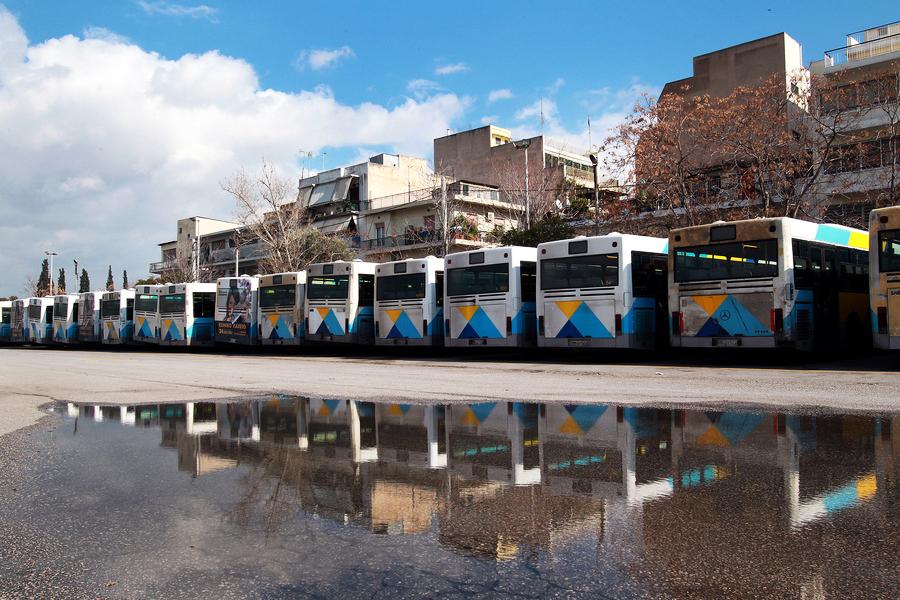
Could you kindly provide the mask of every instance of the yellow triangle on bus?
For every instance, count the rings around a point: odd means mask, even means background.
[[[391,322],[396,323],[398,318],[402,313],[404,309],[395,309],[393,310],[385,310],[386,314],[390,317]]]
[[[868,250],[869,246],[869,236],[864,233],[860,233],[854,232],[850,234],[849,245],[853,247],[861,249]]]
[[[319,308],[315,309],[317,310],[321,318],[324,319],[327,317],[328,313],[331,310],[328,308]]]
[[[388,415],[404,417],[404,413],[398,404],[392,404],[388,411]],[[391,312],[393,311],[388,311]]]
[[[693,300],[710,315],[713,315],[720,306],[728,297],[727,295],[714,295],[710,296],[692,296]]]
[[[559,428],[559,433],[562,433],[572,435],[584,435],[584,432],[571,415],[570,415],[564,424]]]
[[[327,405],[327,403],[323,402],[321,407],[317,414],[320,416],[329,416],[332,414],[331,413]]]
[[[270,322],[273,327],[275,327],[280,316],[276,314],[277,315],[267,315]]]
[[[574,313],[582,303],[582,301],[561,301],[555,303],[563,313],[567,319],[570,319]]]
[[[458,307],[458,309],[461,313],[467,322],[468,322],[479,308],[476,304],[473,306],[466,306]]]
[[[698,445],[707,445],[725,447],[729,447],[730,443],[715,426],[711,426],[704,434],[697,439]]]
[[[168,330],[171,326],[173,322],[173,320],[164,320],[163,322],[166,330]]]
[[[476,426],[481,424],[474,412],[469,406],[460,421],[461,424],[474,425]]]

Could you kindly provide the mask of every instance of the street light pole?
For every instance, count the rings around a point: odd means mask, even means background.
[[[594,188],[593,192],[594,206],[595,233],[596,237],[600,235],[599,194],[598,163],[599,161],[597,153],[591,153],[589,157],[593,166],[593,170]]]
[[[531,223],[529,193],[528,157],[528,148],[531,143],[531,139],[526,139],[519,142],[513,142],[516,149],[525,149],[525,211],[526,209],[525,229],[530,229]]]
[[[55,252],[45,251],[45,254],[49,256],[49,272],[50,294],[51,296],[54,295],[53,272],[53,257],[57,255]]]

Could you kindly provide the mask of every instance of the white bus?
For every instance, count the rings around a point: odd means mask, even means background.
[[[53,316],[53,342],[63,344],[75,343],[78,339],[79,327],[78,319],[79,315],[79,294],[66,294],[53,296],[54,301]]]
[[[126,344],[132,342],[134,333],[134,319],[135,289],[130,289],[103,292],[101,296],[100,311],[102,344],[117,345]]]
[[[446,342],[448,347],[474,346],[524,347],[536,345],[536,248],[509,246],[449,254],[445,259],[446,292],[444,301]]]
[[[444,260],[432,256],[423,258],[403,260],[381,264],[376,268],[374,313],[376,345],[443,346],[444,340],[443,306],[444,284]]]
[[[7,343],[12,341],[11,329],[12,309],[13,301],[0,301],[0,342],[5,342]]]
[[[192,282],[160,286],[159,295],[159,334],[158,344],[162,346],[214,346],[214,323],[216,284]]]
[[[374,344],[374,275],[377,264],[356,260],[314,264],[307,267],[306,308],[306,341],[311,342],[326,342],[368,344]]]
[[[85,292],[79,294],[78,336],[76,341],[80,343],[101,343],[101,334],[100,311],[101,296],[103,292],[99,291]]]
[[[870,214],[870,297],[871,313],[874,317],[873,324],[873,344],[876,349],[900,349],[900,205],[874,210]]]
[[[562,348],[573,347],[655,349],[658,343],[666,346],[668,333],[667,278],[667,239],[616,233],[602,236],[586,237],[548,242],[538,245],[537,294],[538,346]]]
[[[142,285],[135,288],[133,340],[139,342],[157,344],[159,335],[159,291],[167,286],[160,285]]]
[[[12,300],[10,327],[11,339],[12,343],[26,343],[30,341],[30,335],[28,323],[28,309],[30,298]]]
[[[261,343],[265,345],[299,345],[305,343],[305,306],[306,272],[289,272],[276,274],[261,275],[259,279],[259,327]]]
[[[30,341],[36,344],[47,344],[52,341],[53,333],[53,319],[54,299],[51,295],[46,297],[35,297],[29,298],[28,311],[28,325]]]
[[[216,285],[215,320],[215,340],[217,344],[257,345],[259,341],[258,322],[258,298],[259,278],[255,276],[242,276],[218,278]]]
[[[766,218],[698,226],[670,231],[669,260],[669,307],[671,314],[671,342],[673,347],[783,347],[807,350],[863,345],[869,339],[868,262],[869,237],[867,232],[836,225],[820,224],[788,218]]]

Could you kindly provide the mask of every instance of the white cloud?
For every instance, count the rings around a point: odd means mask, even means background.
[[[314,70],[320,70],[337,66],[345,58],[351,58],[356,56],[349,46],[344,46],[340,48],[332,50],[323,49],[309,50],[305,50],[301,52],[295,64],[300,71],[308,66],[308,67]]]
[[[82,35],[84,39],[97,39],[105,41],[112,44],[127,44],[131,42],[127,37],[122,36],[102,27],[89,27],[84,30]]]
[[[429,155],[434,140],[463,115],[471,100],[441,91],[388,108],[369,103],[351,107],[340,103],[327,87],[293,94],[260,89],[254,69],[244,61],[212,52],[167,60],[132,45],[67,36],[29,47],[26,36],[13,16],[0,7],[0,121],[4,143],[0,145],[0,236],[4,250],[0,255],[0,295],[20,294],[25,276],[37,276],[45,250],[58,252],[60,266],[70,266],[73,258],[92,273],[105,274],[110,263],[118,281],[124,268],[133,281],[146,275],[149,263],[160,259],[157,244],[174,238],[176,219],[195,215],[231,219],[234,203],[220,190],[218,182],[242,167],[255,170],[264,158],[286,176],[298,177],[297,149],[328,149],[329,159],[365,148],[423,156]]]
[[[492,103],[504,99],[509,99],[514,98],[513,93],[508,89],[499,89],[497,90],[492,90],[489,94],[488,99],[488,103]]]
[[[408,91],[414,95],[417,99],[422,99],[427,97],[442,89],[440,85],[436,82],[424,79],[417,79],[410,82],[407,86]]]
[[[453,74],[453,73],[469,71],[471,69],[464,63],[456,63],[458,64],[440,66],[435,70],[435,74],[442,75]]]
[[[215,16],[218,10],[204,5],[192,7],[175,4],[161,0],[153,2],[147,2],[142,0],[137,3],[148,14],[160,14],[170,16],[187,16],[196,19],[206,19],[217,23]]]
[[[488,115],[490,116],[485,116],[480,119],[480,123],[483,125],[489,125],[497,123],[500,119],[499,115]]]
[[[552,95],[556,94],[561,88],[565,84],[565,80],[562,78],[557,78],[553,84],[548,88],[548,94]]]

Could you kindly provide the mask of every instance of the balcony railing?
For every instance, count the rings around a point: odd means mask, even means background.
[[[827,51],[825,54],[826,66],[833,66],[866,59],[891,53],[900,51],[900,34],[889,36],[836,49]]]

